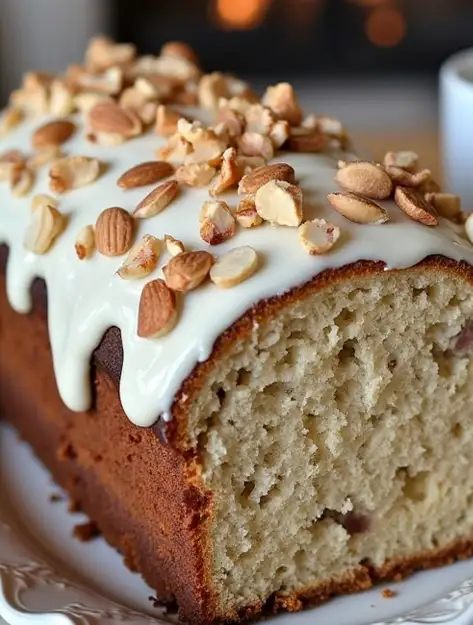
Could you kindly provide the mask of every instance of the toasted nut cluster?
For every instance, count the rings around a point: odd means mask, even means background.
[[[255,195],[255,204],[257,212],[262,219],[281,226],[298,227],[302,221],[303,215],[303,197],[302,190],[298,187],[286,181],[276,180],[271,180],[258,189]]]
[[[79,260],[89,259],[92,256],[95,249],[95,231],[93,225],[87,225],[80,230],[76,237],[75,242],[75,248],[76,254]]]
[[[95,225],[95,231],[96,247],[101,254],[107,256],[118,256],[124,254],[129,251],[133,243],[134,229],[134,222],[132,217],[125,209],[118,207],[111,207],[101,212]]]
[[[340,234],[340,230],[336,225],[329,223],[322,219],[316,219],[306,222],[299,226],[299,239],[302,246],[309,254],[314,255],[325,253],[331,249],[339,238]]]
[[[206,279],[213,264],[214,260],[213,256],[209,253],[205,251],[192,251],[190,252],[183,252],[175,255],[163,269],[166,283],[172,290],[184,293],[194,289],[198,286]]]
[[[44,203],[31,213],[31,220],[25,235],[24,242],[24,247],[35,254],[41,255],[45,253],[49,250],[56,238],[60,235],[64,228],[65,222],[63,215],[54,207]]]
[[[185,252],[185,248],[181,240],[176,239],[170,235],[166,234],[164,238],[165,245],[168,252],[171,256],[176,256],[184,252]]]
[[[215,245],[220,244],[234,236],[236,229],[236,222],[228,206],[225,202],[212,200],[204,202],[200,215],[200,235],[202,239],[211,245]]]
[[[231,250],[216,260],[210,271],[210,279],[220,288],[230,288],[240,283],[249,278],[254,274],[258,267],[258,256],[255,250],[249,246],[242,246]]]
[[[96,180],[100,172],[100,164],[97,159],[83,156],[72,156],[70,157],[65,157],[56,161],[52,166],[49,173],[50,181],[49,185],[51,190],[56,193],[63,193],[67,191],[89,185]]]
[[[179,183],[175,180],[171,180],[161,184],[152,191],[138,204],[133,213],[134,217],[142,219],[153,217],[159,213],[170,204],[177,195],[179,191]]]
[[[141,294],[139,307],[138,320],[138,336],[144,338],[157,338],[166,334],[173,328],[177,320],[177,310],[175,293],[167,285],[162,279],[156,279],[146,284]]]
[[[117,273],[122,279],[135,279],[144,277],[148,275],[156,269],[161,251],[162,242],[152,235],[146,234],[130,250],[126,258]]]
[[[393,187],[391,179],[383,168],[374,163],[366,162],[352,162],[347,164],[338,171],[335,179],[342,188],[348,191],[362,195],[367,198],[374,199],[386,199],[391,195]]]
[[[153,184],[164,178],[174,174],[174,168],[168,163],[164,161],[147,161],[139,164],[131,168],[122,174],[117,181],[117,185],[124,189],[129,189]]]
[[[209,191],[210,195],[217,196],[229,188],[237,184],[241,177],[242,172],[237,163],[237,152],[235,148],[231,147],[223,152],[221,168],[214,186]]]
[[[383,224],[389,220],[389,216],[386,209],[371,199],[349,192],[343,193],[333,193],[328,195],[328,200],[333,208],[347,219],[355,223],[362,224]]]

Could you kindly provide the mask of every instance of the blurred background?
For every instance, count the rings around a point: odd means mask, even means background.
[[[8,93],[18,83],[23,72],[30,68],[61,70],[67,63],[81,59],[88,38],[99,31],[121,40],[135,42],[143,53],[157,53],[163,42],[179,38],[190,43],[198,53],[206,70],[223,69],[237,73],[261,87],[267,82],[282,79],[295,83],[307,110],[338,116],[349,126],[355,136],[369,149],[410,147],[428,155],[426,164],[435,168],[437,164],[437,77],[439,66],[446,57],[460,49],[473,45],[473,0],[132,0],[0,0],[0,103],[4,103]]]

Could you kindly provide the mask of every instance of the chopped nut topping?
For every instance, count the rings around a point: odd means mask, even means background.
[[[74,133],[76,129],[75,125],[71,122],[67,120],[56,120],[47,123],[36,129],[32,137],[32,144],[35,149],[39,149],[53,146],[57,146],[62,144],[69,140]]]
[[[249,106],[244,115],[246,123],[246,132],[256,133],[268,136],[276,120],[275,116],[271,109],[260,104],[254,104]]]
[[[50,195],[44,194],[38,194],[33,197],[31,207],[31,211],[33,212],[39,208],[43,206],[50,206],[54,208],[58,208],[59,204],[58,200]]]
[[[88,225],[81,229],[76,237],[75,242],[75,249],[77,257],[81,260],[87,259],[91,257],[95,249],[95,233],[93,225]]]
[[[448,219],[455,219],[461,211],[461,198],[457,195],[446,193],[425,193],[425,200],[442,216]]]
[[[5,136],[20,124],[23,119],[23,114],[21,110],[13,107],[8,107],[0,116],[0,138]]]
[[[123,87],[124,77],[122,69],[118,67],[112,67],[99,74],[93,74],[85,72],[77,76],[77,85],[79,89],[86,92],[101,93],[108,95],[116,95],[120,93]]]
[[[74,96],[74,104],[83,114],[88,115],[91,110],[99,103],[108,102],[113,104],[113,100],[108,96],[99,94],[89,93],[81,93]]]
[[[10,150],[0,155],[0,182],[7,182],[11,181],[13,175],[16,170],[24,169],[25,164],[23,156],[19,151],[15,150]]]
[[[268,87],[261,102],[268,107],[281,119],[288,121],[291,126],[299,126],[303,118],[303,114],[298,102],[292,86],[288,83],[280,83],[276,85]]]
[[[124,189],[128,189],[135,188],[156,183],[163,178],[170,176],[174,173],[174,169],[172,165],[164,161],[150,161],[141,163],[131,168],[121,175],[117,181],[117,185]]]
[[[206,163],[193,163],[180,166],[175,173],[177,180],[182,183],[191,186],[201,187],[209,184],[216,173],[216,169],[210,166]]]
[[[175,291],[183,292],[184,293],[194,289],[202,283],[207,277],[214,261],[213,255],[205,251],[193,251],[180,253],[172,258],[163,270],[167,286]]]
[[[329,223],[322,219],[315,219],[312,221],[308,221],[299,226],[299,240],[306,251],[311,255],[322,254],[328,251],[334,246],[340,235],[340,230],[336,225]]]
[[[170,235],[165,235],[164,240],[168,253],[172,256],[176,256],[181,253],[185,252],[185,248],[181,240],[176,239]]]
[[[256,133],[244,132],[241,136],[237,138],[237,143],[239,148],[243,155],[250,156],[260,156],[266,160],[270,160],[274,155],[274,147],[270,138],[266,136]]]
[[[23,197],[27,195],[30,191],[34,183],[35,179],[34,173],[26,168],[21,169],[14,169],[11,176],[10,181],[11,190],[14,197]]]
[[[234,217],[239,225],[244,228],[250,228],[255,227],[263,223],[263,219],[259,215],[256,209],[254,194],[251,194],[241,199],[238,205],[236,212],[234,213]]]
[[[355,223],[362,224],[383,224],[389,220],[389,216],[386,210],[380,205],[368,198],[362,197],[354,193],[348,192],[344,193],[333,193],[328,195],[328,200],[333,208],[347,219]]]
[[[314,129],[316,128],[326,135],[343,140],[346,139],[346,131],[342,124],[338,119],[326,116],[309,116],[304,119],[301,126]]]
[[[134,217],[143,219],[153,217],[162,211],[165,207],[169,205],[179,192],[179,183],[175,180],[171,180],[161,184],[148,194],[137,206],[133,213]]]
[[[177,125],[182,116],[177,112],[164,105],[159,105],[157,109],[156,120],[156,125],[155,129],[157,134],[163,136],[170,136],[177,132]]]
[[[192,146],[188,141],[181,137],[178,132],[170,137],[168,143],[157,151],[156,154],[158,159],[166,161],[175,165],[182,165],[187,157],[192,151]]]
[[[227,204],[221,201],[211,200],[204,202],[199,218],[200,222],[200,235],[202,239],[211,245],[215,245],[220,244],[234,236],[236,229],[236,222]]]
[[[240,170],[246,175],[250,173],[257,168],[261,167],[266,164],[266,160],[260,156],[248,156],[237,154],[237,164]]]
[[[290,127],[289,123],[285,120],[280,120],[275,122],[270,130],[269,135],[275,149],[281,148],[288,140],[290,136]]]
[[[63,193],[69,190],[89,185],[96,180],[100,172],[100,164],[97,159],[83,156],[72,156],[60,159],[53,164],[49,173],[50,181],[49,185],[51,190],[56,193]]]
[[[214,196],[218,195],[230,187],[237,184],[241,177],[241,171],[237,164],[237,153],[235,148],[230,147],[223,154],[221,168],[214,186],[209,191],[210,195]]]
[[[252,276],[258,268],[258,256],[255,250],[249,246],[241,246],[233,249],[216,260],[210,271],[210,279],[220,288],[230,288],[242,282]]]
[[[166,284],[163,280],[158,279],[150,281],[146,284],[141,294],[138,317],[138,336],[144,338],[157,338],[166,334],[174,327],[177,320],[177,310],[175,294]]]
[[[48,164],[54,163],[58,159],[63,157],[62,151],[60,146],[56,145],[51,145],[53,146],[48,146],[37,151],[27,158],[26,167],[31,170],[37,170],[44,166]]]
[[[218,109],[219,99],[228,97],[229,93],[227,83],[225,76],[218,72],[215,72],[201,77],[198,88],[199,103],[202,108],[211,110]]]
[[[130,250],[126,258],[117,273],[122,279],[135,279],[144,277],[148,275],[156,269],[161,251],[161,241],[152,235],[146,234]]]
[[[88,118],[90,126],[93,132],[117,135],[127,138],[134,137],[141,133],[142,129],[142,124],[140,120],[133,111],[121,108],[117,103],[106,101],[99,102],[89,111]]]
[[[191,63],[198,65],[198,59],[196,54],[192,48],[187,44],[183,42],[177,41],[171,41],[163,45],[160,52],[161,56],[169,56],[180,57],[185,59]]]
[[[345,164],[337,173],[335,179],[341,187],[351,192],[359,194],[371,199],[385,199],[391,195],[393,186],[391,179],[383,168],[373,163],[359,161]]]
[[[427,202],[421,194],[410,188],[398,186],[395,191],[394,199],[399,208],[414,220],[429,226],[438,226],[438,218],[434,207]]]
[[[55,240],[63,230],[65,224],[63,216],[57,209],[49,205],[42,205],[32,213],[31,220],[25,235],[24,246],[27,250],[39,255],[47,252],[50,248]]]
[[[86,52],[86,64],[88,69],[93,72],[98,72],[106,70],[114,66],[125,66],[132,62],[136,55],[136,49],[134,45],[130,44],[117,44],[107,37],[99,36],[91,40]]]
[[[264,165],[255,169],[251,172],[243,177],[240,182],[238,188],[238,193],[241,194],[254,193],[262,186],[272,180],[283,180],[287,182],[294,183],[295,179],[295,172],[292,166],[285,163],[276,163],[269,165]]]
[[[95,225],[95,229],[96,247],[101,254],[107,256],[118,256],[128,252],[133,243],[134,227],[134,221],[131,215],[124,209],[117,207],[111,207],[101,212]]]
[[[417,169],[418,164],[419,160],[419,156],[415,152],[409,151],[403,151],[395,152],[391,151],[387,152],[384,158],[384,165],[386,168],[393,167],[401,168],[409,172],[414,173]]]
[[[286,181],[278,180],[271,180],[256,190],[255,201],[256,209],[258,213],[264,220],[283,226],[298,227],[302,221],[303,215],[302,207],[303,203],[302,189]]]
[[[36,88],[25,88],[15,91],[11,94],[9,102],[12,107],[21,111],[26,117],[36,117],[47,114],[49,103],[48,92],[47,88],[40,86]]]
[[[316,153],[321,151],[327,146],[327,139],[325,135],[317,129],[316,129],[308,133],[291,135],[287,141],[286,146],[289,151],[304,153]],[[291,133],[294,131],[291,128]]]
[[[49,110],[52,115],[59,117],[66,117],[74,112],[76,107],[73,96],[73,92],[66,83],[64,80],[57,79],[52,82],[50,90]]]
[[[245,125],[245,117],[240,113],[231,109],[226,102],[219,102],[219,106],[216,119],[217,123],[224,123],[227,129],[230,137],[236,137],[242,135]]]

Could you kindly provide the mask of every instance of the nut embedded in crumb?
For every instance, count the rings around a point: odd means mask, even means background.
[[[50,195],[44,194],[36,194],[32,199],[31,208],[31,212],[35,211],[39,208],[43,206],[50,206],[54,208],[58,208],[59,204],[58,200]]]
[[[263,223],[263,219],[259,215],[256,209],[254,193],[240,199],[237,209],[234,214],[234,217],[239,225],[244,228],[250,228],[255,227]]]
[[[262,99],[262,103],[268,107],[281,119],[288,121],[291,126],[298,126],[302,123],[303,115],[302,110],[297,100],[293,87],[288,83],[280,83],[276,85],[268,87]]]
[[[165,161],[147,161],[139,164],[129,169],[120,176],[117,181],[117,186],[124,189],[130,189],[153,184],[164,178],[174,174],[174,169],[172,165]]]
[[[336,182],[344,189],[371,199],[384,199],[390,196],[392,192],[393,185],[390,177],[382,167],[370,162],[357,161],[348,163],[338,171],[335,177]]]
[[[32,137],[32,145],[36,150],[48,147],[61,145],[70,139],[76,130],[75,124],[67,120],[54,120],[43,125],[35,130]]]
[[[50,189],[55,193],[63,193],[70,190],[86,186],[96,180],[100,172],[100,162],[95,158],[80,156],[63,157],[56,161],[50,169],[49,174],[50,181],[49,182]]]
[[[164,240],[168,253],[173,257],[185,252],[185,248],[181,240],[176,239],[170,235],[164,235]]]
[[[53,206],[43,205],[36,209],[31,215],[31,220],[25,235],[24,242],[24,246],[27,250],[39,255],[46,253],[50,248],[55,240],[63,230],[65,223],[63,215]]]
[[[425,200],[435,208],[440,215],[448,219],[455,219],[461,211],[461,198],[457,195],[446,193],[425,193]]]
[[[294,183],[295,177],[295,172],[292,166],[285,163],[273,163],[275,164],[261,166],[255,169],[251,172],[245,175],[241,180],[238,187],[238,194],[254,193],[263,185],[272,180],[282,180],[287,182]]]
[[[161,241],[152,235],[146,234],[130,250],[126,258],[116,273],[123,279],[135,279],[144,277],[150,274],[157,267],[158,261],[161,251]]]
[[[249,246],[242,246],[231,250],[216,260],[210,271],[210,278],[219,288],[230,288],[242,282],[252,276],[258,268],[258,256],[255,250]]]
[[[234,236],[236,229],[236,222],[227,204],[221,201],[212,200],[204,202],[199,216],[200,226],[200,235],[202,239],[211,245],[215,245],[220,244]]]
[[[237,163],[237,153],[234,147],[229,147],[223,154],[221,167],[214,185],[209,191],[210,195],[216,196],[232,186],[237,184],[241,177],[241,171]]]
[[[368,198],[362,197],[354,193],[348,192],[343,193],[333,193],[328,195],[328,201],[334,209],[350,221],[360,224],[371,224],[375,225],[385,223],[389,220],[389,216],[385,208]]]
[[[176,170],[176,178],[179,182],[189,186],[202,187],[209,184],[217,172],[215,168],[210,166],[206,163],[194,163],[183,165]]]
[[[299,227],[303,217],[303,197],[302,190],[297,186],[286,181],[276,180],[272,180],[259,188],[255,195],[255,203],[258,214],[265,220],[282,226]]]
[[[171,180],[161,184],[152,191],[138,204],[133,213],[133,216],[137,218],[144,219],[152,217],[159,213],[170,204],[177,195],[179,191],[179,183],[175,180]]]
[[[95,231],[96,247],[101,254],[107,256],[118,256],[128,252],[133,243],[134,227],[134,221],[132,216],[125,210],[119,207],[112,207],[102,211],[97,220],[95,227]]]
[[[95,233],[93,225],[87,225],[80,230],[76,237],[74,245],[77,257],[81,260],[87,259],[91,257],[95,249]]]
[[[246,156],[260,156],[266,160],[270,160],[274,155],[274,147],[271,139],[267,136],[252,132],[245,132],[239,137],[237,137],[237,141],[238,147],[242,154]]]
[[[12,193],[14,197],[24,197],[29,193],[33,186],[35,180],[35,176],[33,172],[25,167],[21,169],[14,169],[11,174],[10,183]]]
[[[399,208],[410,217],[414,220],[422,223],[427,226],[437,226],[439,222],[435,208],[425,200],[423,196],[413,189],[405,187],[398,186],[395,191],[394,199]]]
[[[140,299],[138,318],[138,326],[137,333],[140,338],[157,338],[166,334],[173,328],[177,320],[177,310],[175,293],[166,284],[164,280],[160,279],[149,281],[144,287]]]
[[[340,230],[336,225],[327,222],[323,219],[316,219],[303,223],[298,230],[300,243],[307,252],[312,255],[322,254],[330,250],[339,238],[340,234]]]
[[[418,154],[412,151],[390,151],[386,153],[383,162],[385,167],[396,167],[401,168],[411,173],[415,172],[417,168],[419,160]]]
[[[194,289],[198,286],[206,279],[213,264],[214,260],[213,256],[209,253],[205,251],[193,251],[181,253],[173,257],[163,269],[166,283],[172,290],[184,293]]]

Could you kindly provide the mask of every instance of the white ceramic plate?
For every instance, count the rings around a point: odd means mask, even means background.
[[[177,622],[176,616],[167,614],[162,608],[155,608],[149,598],[154,594],[139,577],[125,568],[119,555],[100,539],[83,544],[70,537],[73,527],[84,520],[80,515],[72,515],[67,512],[67,502],[51,503],[50,496],[58,492],[49,475],[33,456],[28,446],[20,442],[14,432],[4,424],[0,426],[0,623],[4,619],[8,625],[136,625]],[[339,598],[320,607],[297,614],[286,614],[273,619],[279,625],[393,625],[453,623],[457,625],[473,624],[473,561],[467,561],[438,570],[419,574],[402,583],[387,585],[397,593],[394,599],[384,599],[381,594],[382,587],[360,594]]]

